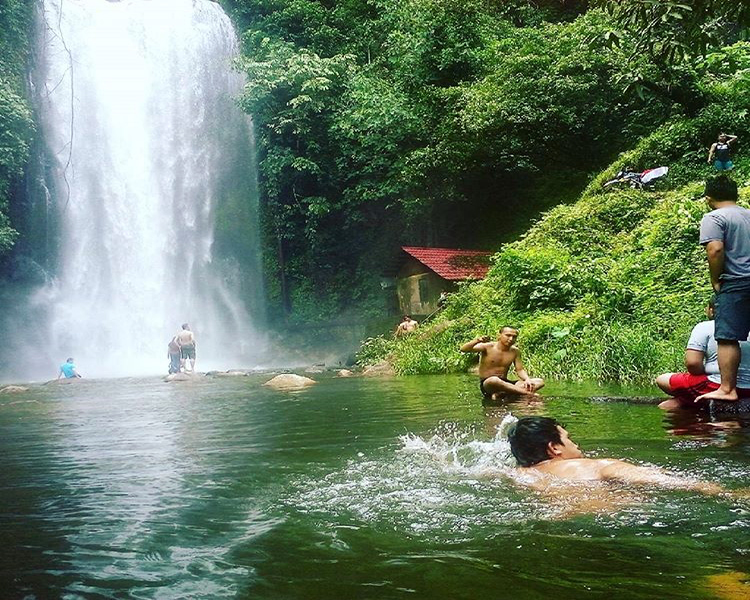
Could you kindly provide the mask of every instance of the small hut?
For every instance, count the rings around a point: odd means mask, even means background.
[[[489,267],[490,252],[473,250],[403,246],[396,278],[396,288],[400,312],[414,316],[424,316],[432,313],[438,309],[438,301],[442,292],[451,292],[456,290],[458,282],[473,279],[477,280],[485,277]]]

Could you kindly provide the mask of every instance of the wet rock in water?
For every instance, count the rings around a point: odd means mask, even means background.
[[[25,392],[29,390],[28,387],[12,385],[8,385],[0,390],[0,394],[9,394]]]
[[[307,373],[314,374],[319,374],[324,373],[326,369],[324,364],[317,364],[309,367],[303,372]]]
[[[48,383],[62,384],[65,385],[76,384],[84,380],[78,377],[72,377],[70,378],[64,378],[52,380]]]
[[[212,371],[206,374],[206,375],[214,377],[241,377],[248,376],[248,373],[238,370],[230,370],[225,372],[217,371]]]
[[[382,361],[379,363],[366,367],[362,374],[369,377],[386,376],[394,376],[395,372],[391,364],[386,361]]]
[[[296,389],[307,387],[318,382],[312,379],[294,374],[280,374],[263,384],[265,386],[272,387],[279,390]]]
[[[354,372],[351,371],[346,369],[342,369],[337,372],[337,377],[351,377],[355,376]]]
[[[725,415],[738,414],[750,414],[750,398],[743,398],[732,402],[716,400],[710,400],[709,409],[712,415],[717,414]]]
[[[174,373],[170,374],[165,377],[164,381],[168,382],[172,382],[189,381],[195,379],[196,377],[195,375],[179,372],[181,373]]]

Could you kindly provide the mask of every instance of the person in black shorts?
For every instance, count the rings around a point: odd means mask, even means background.
[[[518,329],[510,326],[504,326],[498,334],[497,341],[493,341],[487,336],[477,337],[461,346],[460,351],[479,353],[480,357],[479,363],[480,389],[485,400],[498,400],[505,394],[533,394],[544,386],[544,381],[540,378],[530,378],[521,360],[520,351],[515,344],[518,334]],[[508,373],[512,365],[519,380],[515,381],[508,379]]]

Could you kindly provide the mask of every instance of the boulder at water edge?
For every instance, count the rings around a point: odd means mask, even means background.
[[[363,371],[363,375],[368,377],[385,376],[394,376],[395,372],[391,364],[386,361],[382,361],[382,362],[369,366]]]
[[[355,376],[354,372],[351,371],[346,369],[342,369],[338,371],[337,376],[338,377],[351,377]]]
[[[19,393],[28,391],[29,388],[27,387],[12,385],[8,385],[0,390],[0,394],[8,394]]]
[[[316,381],[312,379],[294,374],[281,374],[274,377],[263,385],[281,390],[296,389],[307,387],[316,383]]]

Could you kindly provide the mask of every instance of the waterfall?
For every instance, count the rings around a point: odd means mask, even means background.
[[[166,372],[168,341],[186,321],[197,336],[198,370],[250,366],[262,347],[257,329],[262,318],[262,292],[257,215],[257,191],[250,121],[234,103],[245,79],[231,67],[239,48],[231,22],[218,4],[207,0],[44,0],[40,13],[40,54],[33,77],[38,113],[54,180],[52,187],[59,220],[57,267],[53,281],[36,294],[33,304],[44,309],[44,339],[37,357],[50,377],[68,356],[74,357],[81,373],[92,376],[127,376]]]

